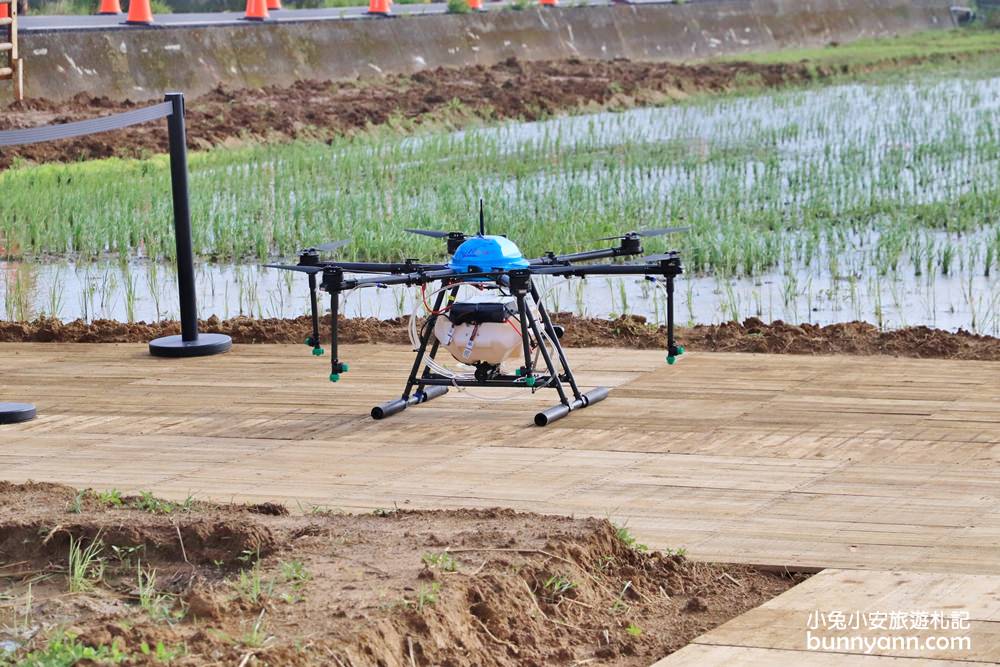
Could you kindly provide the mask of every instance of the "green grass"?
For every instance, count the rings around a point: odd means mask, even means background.
[[[898,37],[862,39],[843,44],[755,53],[719,58],[725,61],[745,61],[766,64],[796,63],[806,60],[818,65],[844,65],[855,66],[873,64],[884,61],[926,58],[932,59],[955,56],[965,57],[1000,51],[1000,32],[990,30],[964,28],[960,29],[926,31]]]

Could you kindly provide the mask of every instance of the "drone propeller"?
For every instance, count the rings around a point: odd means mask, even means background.
[[[313,246],[308,250],[313,250],[321,252],[332,252],[341,248],[349,244],[350,240],[339,240],[315,246]]]
[[[433,238],[447,238],[453,236],[465,236],[464,232],[451,232],[435,230],[405,229],[404,231]]]
[[[300,272],[308,274],[316,274],[323,271],[323,267],[313,266],[287,265],[286,264],[268,264],[264,267]]]
[[[671,227],[632,231],[622,235],[618,235],[596,239],[601,241],[623,239],[630,236],[645,237],[653,237],[668,234],[685,232],[691,229],[688,225],[684,227]]]
[[[661,261],[669,259],[676,258],[677,256],[676,254],[664,253],[659,254],[646,255],[641,258],[645,263],[650,264],[657,263]]]

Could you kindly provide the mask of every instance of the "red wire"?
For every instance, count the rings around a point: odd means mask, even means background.
[[[427,301],[426,296],[426,285],[421,285],[421,289],[422,299],[425,308],[430,315],[440,315],[446,313],[453,305],[450,303],[440,311],[434,311],[430,306]]]

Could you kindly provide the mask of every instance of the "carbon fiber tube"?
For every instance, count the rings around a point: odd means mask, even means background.
[[[545,426],[568,415],[570,411],[570,407],[564,404],[559,404],[536,414],[534,420],[535,426]]]
[[[583,394],[583,398],[585,401],[585,405],[591,405],[607,398],[609,394],[608,388],[604,387],[596,387],[596,388]]]
[[[407,406],[407,401],[402,398],[387,402],[375,407],[371,411],[371,415],[373,419],[380,420],[398,413],[404,410]]]
[[[424,403],[444,395],[448,392],[448,386],[436,385],[438,386],[425,386],[422,391],[415,392],[410,398],[409,404]]]

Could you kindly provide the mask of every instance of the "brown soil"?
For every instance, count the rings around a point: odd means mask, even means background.
[[[821,326],[808,324],[794,325],[778,321],[766,324],[753,317],[742,322],[678,328],[677,337],[680,344],[693,351],[799,354],[843,354],[1000,361],[1000,339],[961,331],[954,333],[921,326],[885,331],[863,321]],[[143,343],[158,337],[180,333],[180,324],[175,321],[129,324],[101,319],[90,324],[78,320],[68,323],[45,318],[30,322],[0,322],[0,342],[28,342]],[[563,343],[570,347],[627,347],[641,349],[664,349],[666,345],[666,327],[650,325],[641,316],[627,316],[612,320],[582,318],[566,313],[557,313],[553,319],[567,329]],[[311,331],[308,317],[287,320],[238,317],[224,321],[214,318],[201,322],[200,331],[229,334],[236,343],[302,343]],[[382,343],[409,344],[405,320],[358,319],[342,319],[338,329],[342,343]],[[327,315],[322,329],[326,343],[329,319]]]
[[[150,497],[109,497],[52,484],[0,484],[0,642],[17,642],[20,655],[46,647],[56,637],[76,636],[76,643],[97,647],[115,646],[130,657],[123,664],[155,664],[156,646],[175,665],[529,665],[646,665],[688,643],[693,637],[783,592],[804,577],[763,572],[747,566],[708,564],[634,548],[605,520],[543,516],[504,510],[409,511],[393,509],[366,515],[341,514],[319,508],[292,517],[281,505],[225,506],[197,502],[163,506]],[[99,542],[99,557],[87,571],[89,591],[70,593],[67,570],[71,541],[86,546]],[[155,572],[155,592],[142,607],[139,588],[140,571]]]
[[[471,66],[454,69],[439,68],[413,74],[343,82],[300,81],[288,87],[273,86],[255,90],[230,90],[221,88],[187,103],[188,136],[193,145],[202,148],[240,140],[285,141],[300,138],[326,139],[364,128],[391,123],[459,120],[463,117],[536,119],[562,112],[582,109],[619,108],[660,103],[695,93],[724,91],[736,88],[781,86],[839,74],[843,69],[799,64],[766,65],[747,63],[683,64],[572,60],[524,63],[513,58],[491,67]],[[146,124],[123,130],[69,140],[5,149],[0,154],[0,169],[6,169],[17,157],[34,162],[73,161],[115,156],[136,157],[166,151],[166,133],[161,124]],[[66,104],[33,99],[11,104],[0,116],[0,131],[84,119],[146,105],[81,95]]]

